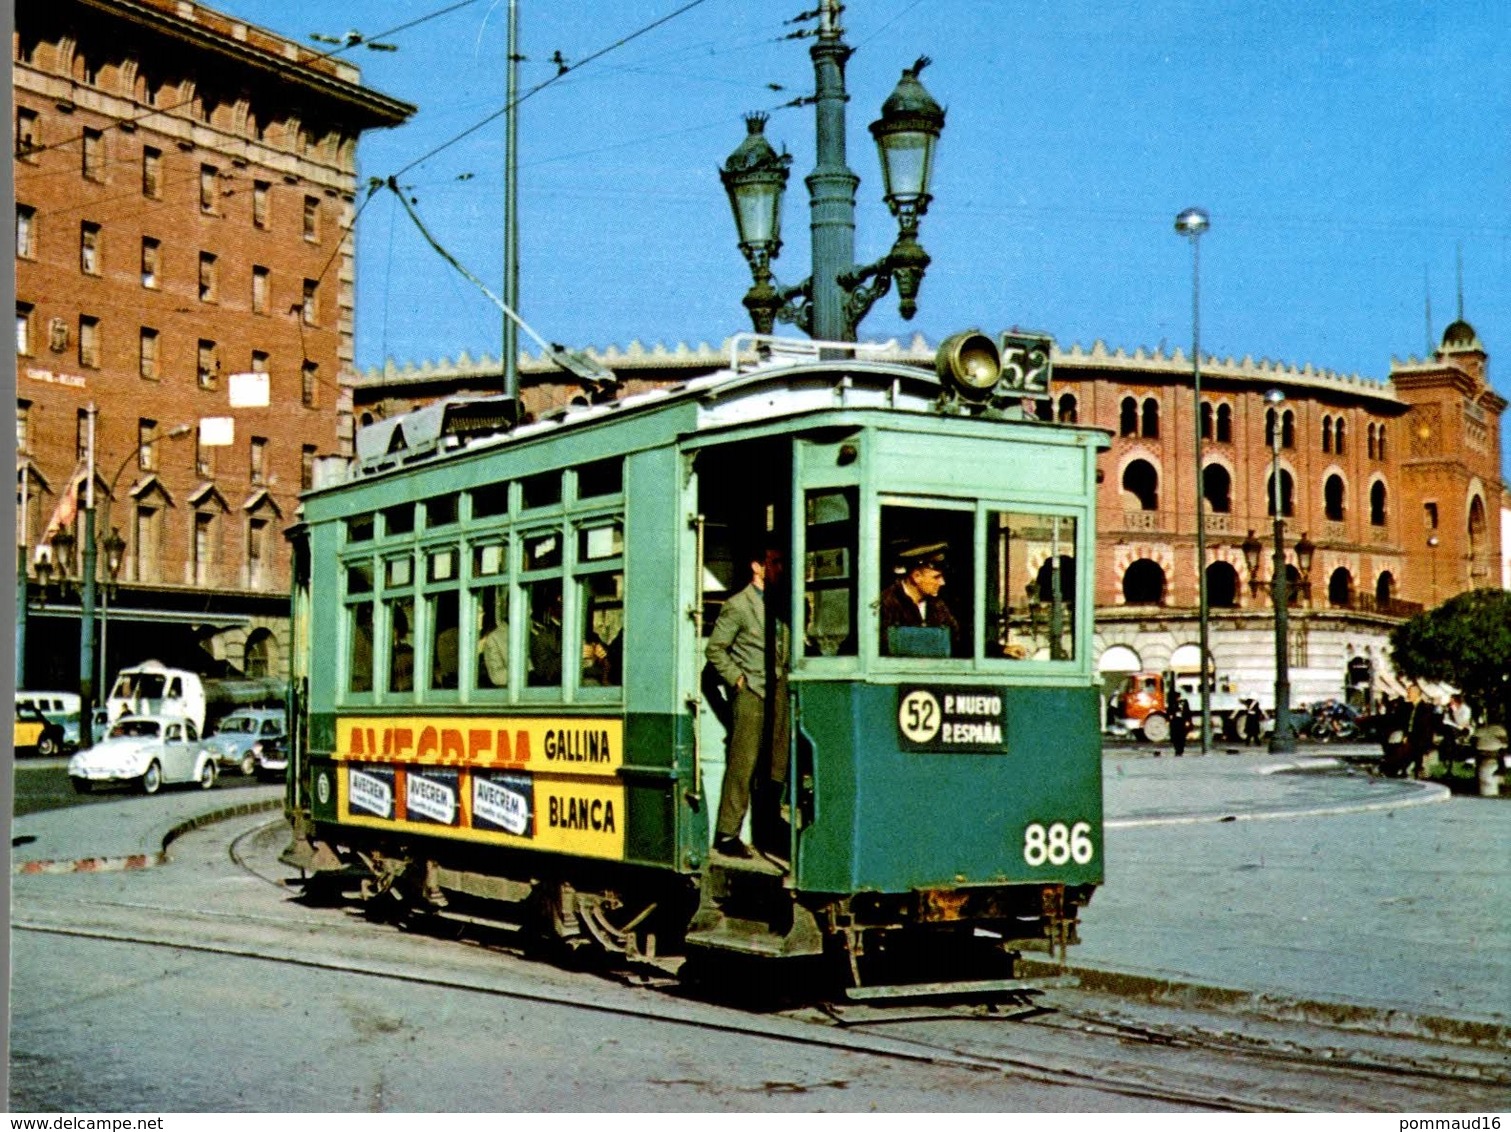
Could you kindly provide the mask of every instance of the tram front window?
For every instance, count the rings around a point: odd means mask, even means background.
[[[884,574],[878,606],[879,652],[883,657],[953,659],[1065,661],[1075,659],[1076,557],[1077,522],[1074,516],[981,510],[966,504],[927,507],[884,505],[880,511]],[[980,639],[976,639],[978,602],[982,613]]]
[[[1072,660],[1075,654],[1076,570],[1075,566],[1076,518],[1060,515],[991,512],[987,513],[986,658]]]
[[[973,655],[971,632],[974,605],[972,511],[932,507],[884,506],[881,513],[881,531],[886,573],[881,585],[879,650],[883,656],[933,658],[967,658]]]

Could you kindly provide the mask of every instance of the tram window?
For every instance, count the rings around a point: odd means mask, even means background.
[[[478,659],[476,670],[475,686],[479,689],[504,688],[508,686],[509,658],[508,586],[494,585],[479,588],[473,591]]]
[[[414,600],[407,597],[388,602],[389,641],[388,692],[412,692],[414,685]]]
[[[1073,660],[1075,647],[1076,567],[1076,519],[1068,516],[992,512],[987,516],[986,658]]]
[[[374,574],[372,562],[349,563],[346,572],[346,591],[348,595],[355,595],[371,593],[374,586]]]
[[[560,687],[562,680],[562,583],[560,579],[548,579],[526,586],[530,619],[527,654],[527,685],[531,687]]]
[[[582,499],[620,494],[623,490],[623,458],[615,458],[581,466],[577,471],[577,498]]]
[[[385,586],[390,588],[410,585],[413,579],[413,571],[412,560],[408,554],[403,556],[385,560],[384,567],[384,578]]]
[[[562,562],[562,546],[560,534],[552,533],[551,534],[527,539],[525,543],[523,568],[528,571],[559,567]]]
[[[384,534],[389,537],[412,533],[414,529],[415,516],[413,504],[407,504],[388,509],[383,512],[384,520]]]
[[[508,481],[481,486],[471,491],[471,514],[474,519],[504,515],[509,512],[509,486]]]
[[[811,490],[806,494],[805,627],[804,631],[805,651],[812,656],[850,656],[856,654],[855,611],[856,599],[854,569],[858,540],[856,492],[855,488]]]
[[[451,546],[443,549],[430,552],[427,556],[428,561],[427,580],[432,583],[450,581],[457,577],[457,550]]]
[[[474,545],[472,573],[474,577],[482,577],[500,575],[507,571],[507,541],[499,540]]]
[[[431,669],[430,688],[438,690],[456,690],[459,682],[459,595],[454,589],[431,595],[429,617],[431,629]]]
[[[559,470],[530,476],[522,480],[522,490],[523,504],[524,508],[537,508],[561,504],[562,498],[562,474]]]
[[[585,527],[579,533],[578,557],[580,561],[594,561],[618,557],[623,554],[623,523],[616,522],[609,524],[603,524]]]
[[[373,690],[373,604],[369,602],[360,602],[349,607],[350,628],[349,677],[348,686],[351,693],[367,693]]]
[[[346,523],[346,542],[351,543],[358,543],[373,540],[375,526],[373,514],[351,517]]]
[[[589,686],[619,687],[622,683],[623,631],[623,574],[619,572],[590,574],[580,580],[580,601],[583,614],[581,684]]]
[[[885,574],[881,584],[879,648],[883,656],[968,658],[973,654],[971,634],[974,621],[973,536],[973,512],[939,507],[884,506],[880,517]]]
[[[455,493],[430,499],[424,502],[426,528],[440,527],[456,523],[458,516],[458,497]]]

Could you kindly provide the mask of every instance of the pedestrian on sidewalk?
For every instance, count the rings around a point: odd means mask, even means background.
[[[1246,701],[1246,705],[1242,715],[1242,728],[1245,745],[1257,745],[1261,740],[1263,714],[1255,698],[1251,698]]]
[[[1191,721],[1191,713],[1185,697],[1178,692],[1175,697],[1170,718],[1170,735],[1176,758],[1183,756]]]

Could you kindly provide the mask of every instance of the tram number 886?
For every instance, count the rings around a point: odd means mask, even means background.
[[[1031,868],[1047,864],[1059,866],[1071,861],[1083,865],[1089,863],[1094,855],[1094,846],[1090,836],[1091,827],[1088,822],[1079,821],[1069,826],[1062,822],[1055,822],[1048,826],[1038,823],[1030,823],[1024,831],[1023,858]]]

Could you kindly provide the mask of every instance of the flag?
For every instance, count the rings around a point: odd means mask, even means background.
[[[78,508],[78,489],[83,480],[85,473],[82,468],[76,468],[59,500],[42,536],[42,543],[50,545],[53,535],[66,528],[71,528],[74,524]]]

